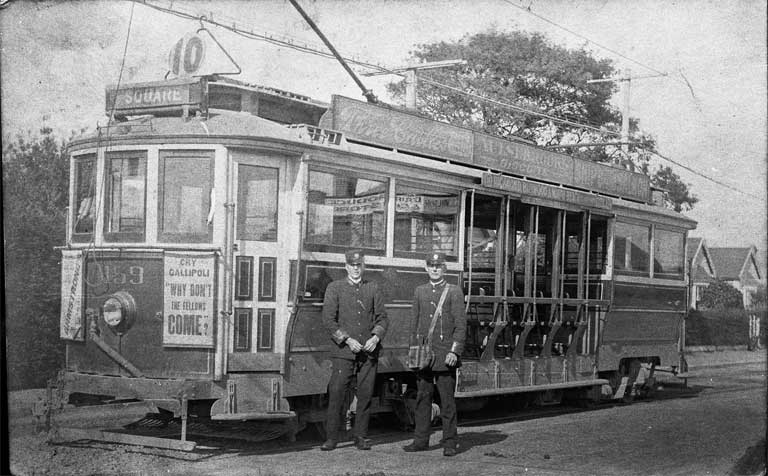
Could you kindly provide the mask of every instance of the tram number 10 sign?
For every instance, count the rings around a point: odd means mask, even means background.
[[[198,71],[203,63],[206,51],[205,43],[199,35],[190,33],[178,40],[169,53],[169,68],[171,73],[179,77],[184,77],[192,75]]]

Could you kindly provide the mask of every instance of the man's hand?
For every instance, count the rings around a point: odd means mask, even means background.
[[[380,340],[378,336],[377,335],[373,335],[372,337],[367,340],[365,346],[364,345],[364,350],[369,353],[373,352],[376,348],[376,347]]]
[[[350,337],[345,340],[346,345],[351,349],[353,353],[358,353],[363,348],[362,345],[355,339]]]
[[[448,352],[446,356],[445,363],[447,366],[452,367],[456,366],[458,362],[458,358],[456,354],[452,352]]]

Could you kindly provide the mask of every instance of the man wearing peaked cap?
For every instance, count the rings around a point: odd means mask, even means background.
[[[367,434],[371,403],[377,372],[378,357],[381,346],[380,342],[386,332],[388,324],[383,298],[375,283],[363,279],[364,265],[364,253],[359,250],[350,250],[345,253],[347,278],[331,282],[326,288],[323,306],[322,320],[334,344],[331,355],[332,371],[328,389],[329,397],[326,425],[327,438],[320,449],[324,451],[334,450],[337,444],[341,425],[344,399],[354,376],[357,376],[357,402],[354,429],[355,446],[361,450],[370,450],[370,444],[366,438]]]
[[[425,336],[430,337],[431,349],[434,353],[434,359],[428,367],[416,371],[417,389],[414,437],[413,442],[403,449],[408,452],[428,450],[431,430],[431,408],[435,389],[439,392],[441,405],[443,455],[454,456],[457,450],[457,418],[454,394],[456,383],[456,369],[460,364],[460,356],[463,351],[466,331],[466,317],[463,292],[459,287],[446,282],[444,275],[446,270],[445,255],[440,252],[433,252],[426,256],[426,264],[425,269],[429,277],[429,282],[416,288],[412,307],[412,324],[411,337],[412,341],[418,341]]]

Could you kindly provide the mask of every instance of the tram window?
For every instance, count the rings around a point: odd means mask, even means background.
[[[646,225],[639,225],[621,222],[617,222],[615,227],[614,238],[615,243],[614,248],[614,266],[617,271],[649,274],[650,228]]]
[[[593,217],[590,226],[590,238],[589,261],[589,273],[593,275],[598,274],[603,274],[605,270],[607,251],[607,237],[608,223],[605,218],[597,218]]]
[[[146,153],[121,153],[112,153],[107,156],[106,169],[106,195],[104,229],[104,235],[105,241],[143,241],[145,237]]]
[[[160,189],[159,220],[160,240],[172,242],[210,242],[212,238],[210,218],[211,213],[212,167],[212,153],[196,151],[175,151],[160,153]]]
[[[340,251],[351,247],[362,248],[383,253],[386,240],[386,226],[388,181],[373,180],[348,173],[333,173],[310,170],[309,177],[308,210],[307,228],[305,244],[307,249],[318,251]]]
[[[74,160],[74,177],[73,181],[74,199],[73,234],[73,240],[78,242],[78,239],[90,239],[94,228],[94,214],[95,206],[94,201],[95,179],[95,169],[96,159],[95,155],[89,155]]]
[[[394,247],[396,254],[400,256],[416,256],[421,257],[425,253],[435,250],[441,251],[450,257],[456,257],[457,228],[459,209],[459,194],[441,194],[419,188],[407,186],[398,183],[396,187],[396,193]]]
[[[277,241],[278,212],[278,169],[272,168],[240,164],[238,170],[238,225],[237,238],[243,240],[270,241]]]
[[[654,235],[654,276],[663,275],[672,276],[682,276],[684,264],[684,237],[683,233],[665,230],[656,228]]]

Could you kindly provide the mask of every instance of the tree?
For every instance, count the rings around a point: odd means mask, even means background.
[[[743,298],[741,292],[723,280],[716,280],[703,290],[699,304],[700,308],[705,309],[715,309],[719,310],[726,309],[743,309]]]
[[[2,157],[6,311],[5,316],[9,389],[42,386],[63,363],[63,348],[58,337],[60,298],[60,251],[53,248],[64,244],[68,182],[68,161],[64,154],[64,142],[57,139],[50,129],[41,129],[38,135],[19,135],[13,140],[5,138]]]
[[[677,212],[693,209],[694,204],[698,202],[698,198],[691,194],[687,186],[683,183],[678,175],[668,166],[662,166],[651,178],[651,184],[665,191],[665,205]]]
[[[587,83],[591,79],[611,77],[615,72],[612,60],[594,58],[586,49],[570,50],[550,43],[543,35],[535,33],[489,31],[465,37],[458,41],[418,45],[411,53],[417,63],[462,58],[467,63],[460,67],[437,69],[420,74],[417,109],[423,114],[434,119],[508,138],[521,138],[542,146],[616,141],[621,125],[621,113],[608,103],[617,88],[613,82]],[[645,173],[664,186],[670,207],[680,210],[692,208],[697,200],[676,174],[662,170],[651,173],[649,163],[656,146],[654,138],[642,132],[636,119],[630,118],[630,136],[632,143],[626,155],[620,146],[593,146],[569,149],[574,157],[600,162],[615,162],[627,168]],[[572,124],[565,124],[479,99],[477,95],[591,127],[587,128]],[[401,81],[387,85],[389,92],[397,99],[404,97],[405,83]],[[455,88],[449,89],[435,83]]]

